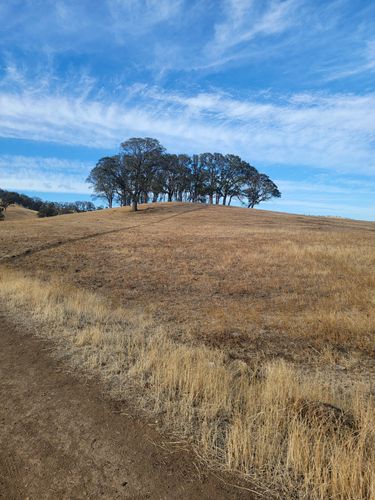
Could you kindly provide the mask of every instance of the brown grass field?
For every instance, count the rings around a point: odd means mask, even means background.
[[[21,220],[30,219],[35,219],[37,216],[37,212],[23,207],[15,204],[11,204],[4,213],[4,219],[8,222],[13,222]]]
[[[259,210],[174,203],[143,206],[137,214],[125,208],[39,220],[6,220],[0,224],[1,296],[11,312],[37,324],[41,333],[58,340],[58,348],[68,352],[70,360],[103,378],[114,397],[131,397],[138,408],[157,417],[161,427],[193,443],[203,460],[219,468],[234,471],[251,482],[265,497],[365,499],[375,498],[375,359],[375,223],[332,218],[298,216]]]

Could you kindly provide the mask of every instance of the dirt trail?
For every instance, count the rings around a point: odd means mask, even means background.
[[[180,499],[252,499],[251,493],[227,485],[213,475],[200,472],[194,456],[188,452],[159,446],[163,444],[160,436],[155,430],[138,419],[123,413],[124,408],[104,398],[99,384],[68,372],[63,362],[55,359],[51,354],[52,344],[38,338],[6,317],[5,312],[0,310],[0,498],[10,499],[79,499],[83,498]]]

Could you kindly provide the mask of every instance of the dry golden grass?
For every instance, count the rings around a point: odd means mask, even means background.
[[[27,320],[31,318],[42,334],[56,339],[65,351],[69,352],[71,362],[102,376],[114,394],[122,398],[132,388],[137,403],[155,415],[166,428],[193,441],[201,454],[208,460],[222,467],[245,475],[268,497],[272,495],[291,498],[375,499],[375,438],[374,417],[375,407],[368,384],[357,384],[345,390],[337,383],[319,375],[304,375],[283,360],[250,365],[229,358],[225,352],[201,346],[190,346],[176,343],[161,329],[154,329],[152,319],[112,308],[106,300],[92,293],[67,287],[60,282],[43,282],[3,267],[0,277],[0,296],[7,308]]]
[[[14,222],[23,221],[26,219],[35,219],[37,216],[37,212],[23,207],[15,204],[9,205],[4,214],[4,221],[9,222]]]
[[[43,331],[61,340],[62,350],[68,345],[72,359],[101,374],[119,397],[134,387],[131,396],[168,428],[193,441],[206,459],[247,476],[261,487],[285,497],[316,498],[375,498],[374,457],[374,380],[375,244],[375,224],[357,221],[287,215],[254,210],[184,204],[151,205],[135,215],[124,209],[107,210],[100,213],[72,215],[1,226],[0,254],[9,267],[2,274],[2,297],[14,311],[31,315]]]
[[[356,350],[358,370],[374,352],[375,266],[375,224],[347,220],[298,216],[226,207],[204,207],[185,204],[159,204],[134,215],[126,208],[93,213],[63,216],[0,228],[2,241],[0,256],[16,255],[26,251],[31,253],[20,259],[14,259],[14,266],[36,274],[47,272],[60,276],[68,282],[108,297],[114,304],[153,315],[155,323],[169,329],[175,337],[204,341],[207,345],[223,348],[245,361],[255,356],[282,356],[289,360],[306,362],[306,357],[313,358],[330,347],[345,363],[345,357]],[[106,234],[87,239],[78,239],[99,233]],[[46,250],[32,254],[37,248]]]

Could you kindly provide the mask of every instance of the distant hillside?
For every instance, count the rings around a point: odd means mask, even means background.
[[[16,204],[12,204],[14,205],[10,205],[4,213],[6,218],[3,220],[7,222],[12,221],[18,221],[28,219],[33,219],[37,217],[37,211],[32,210],[28,209]]]
[[[3,208],[10,204],[27,209],[31,212],[35,212],[38,217],[49,217],[59,215],[83,212],[91,211],[95,211],[96,209],[95,205],[90,201],[60,202],[43,201],[39,198],[32,198],[27,195],[0,189],[0,219],[2,219],[4,214],[2,214]]]

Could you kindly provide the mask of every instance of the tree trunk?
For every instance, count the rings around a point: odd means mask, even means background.
[[[134,198],[132,202],[132,211],[135,212],[138,210],[138,203],[136,198]]]
[[[213,194],[209,194],[209,202],[212,206],[213,202]]]
[[[222,204],[225,206],[226,204],[227,195],[224,195]]]

